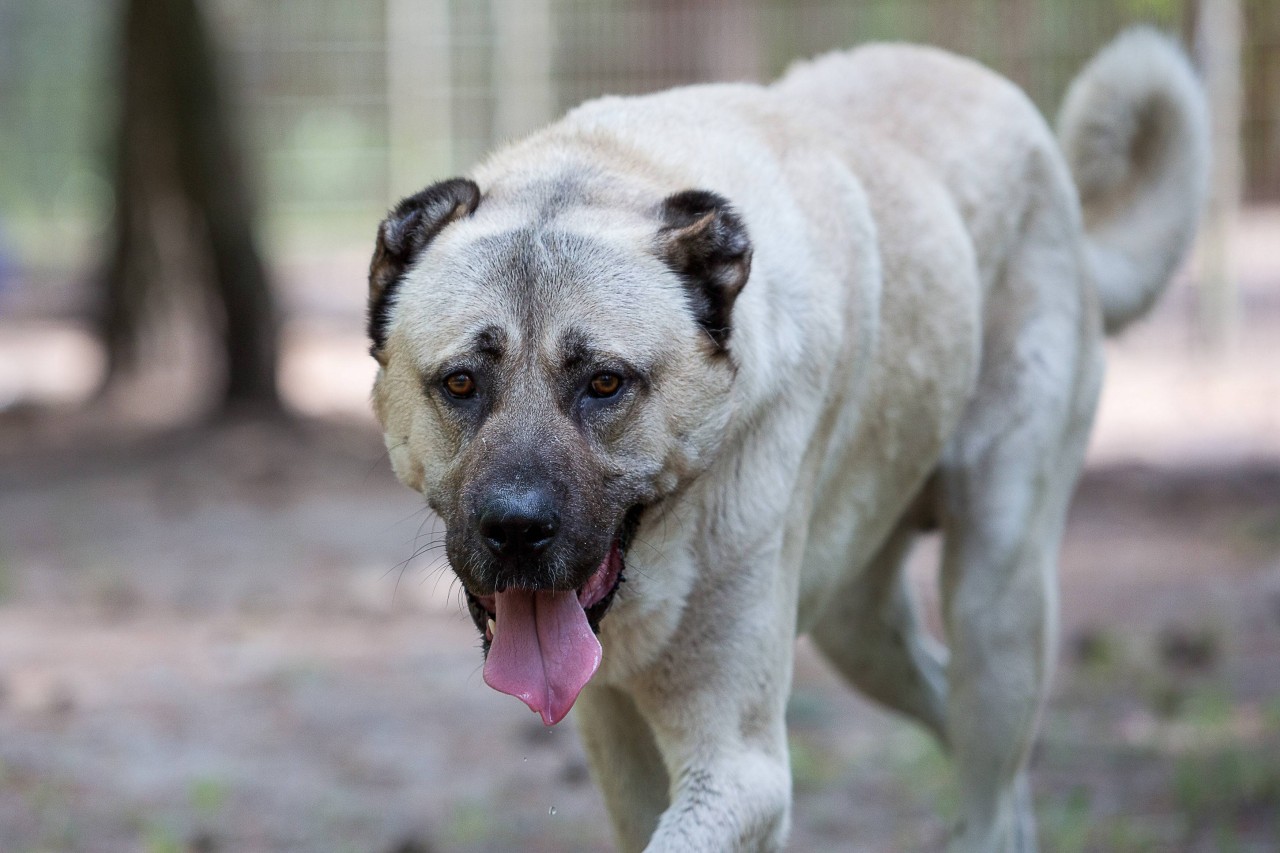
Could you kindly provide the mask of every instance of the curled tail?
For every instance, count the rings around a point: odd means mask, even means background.
[[[1152,29],[1140,28],[1126,31],[1101,51],[1072,82],[1059,114],[1058,136],[1079,192],[1085,221],[1087,265],[1101,298],[1106,332],[1114,333],[1145,313],[1159,296],[1192,242],[1207,189],[1209,165],[1209,126],[1204,93],[1185,55],[1170,39]]]

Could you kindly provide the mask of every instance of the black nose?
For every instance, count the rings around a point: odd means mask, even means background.
[[[486,544],[495,555],[506,558],[538,555],[550,545],[558,531],[560,519],[550,490],[534,488],[513,492],[502,492],[489,499],[482,508],[478,518],[479,533]]]

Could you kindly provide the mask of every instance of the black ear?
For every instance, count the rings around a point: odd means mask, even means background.
[[[696,318],[720,351],[724,351],[731,329],[730,317],[734,302],[749,276],[752,247],[743,221],[725,198],[705,190],[687,190],[670,196],[663,201],[661,213],[664,225],[659,232],[660,254],[666,262],[683,280]]]
[[[401,201],[380,225],[369,273],[368,332],[372,342],[371,353],[381,361],[381,352],[385,344],[389,317],[389,300],[404,273],[433,238],[448,224],[458,218],[472,214],[480,202],[480,189],[469,179],[456,178],[435,184]]]

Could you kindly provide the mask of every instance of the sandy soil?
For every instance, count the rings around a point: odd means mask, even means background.
[[[0,418],[0,851],[590,851],[610,849],[607,825],[571,724],[546,730],[516,702],[483,686],[477,641],[434,540],[439,526],[392,477],[364,405],[369,369],[358,330],[358,297],[317,306],[295,283],[312,270],[303,262],[285,271],[297,318],[287,330],[285,389],[302,418],[292,425],[228,424],[212,428],[164,428],[139,412],[165,410],[137,392],[128,416],[12,409]],[[1063,651],[1032,772],[1046,851],[1266,851],[1280,849],[1280,375],[1280,296],[1268,272],[1246,293],[1249,310],[1236,348],[1213,355],[1193,343],[1190,292],[1175,293],[1152,322],[1112,347],[1111,375],[1091,460],[1068,527],[1062,569]],[[939,848],[953,807],[945,763],[923,734],[852,695],[801,640],[790,716],[796,797],[793,850],[913,851]],[[25,355],[32,367],[10,360],[0,386],[70,399],[92,383],[93,355],[74,324],[0,324],[0,352]],[[924,545],[912,570],[927,588],[935,544]]]
[[[516,703],[483,687],[476,638],[458,606],[451,577],[432,550],[407,560],[431,540],[434,524],[385,471],[376,435],[364,428],[313,423],[290,430],[247,424],[156,438],[105,437],[86,450],[28,434],[0,459],[0,568],[0,850],[178,850],[198,842],[229,850],[391,850],[407,839],[434,850],[605,850],[609,836],[575,736],[568,725],[546,731]],[[1086,477],[1068,533],[1063,566],[1064,658],[1034,767],[1046,838],[1085,832],[1085,850],[1218,850],[1216,833],[1230,831],[1244,850],[1273,850],[1280,824],[1280,463],[1260,461],[1247,466],[1197,468],[1107,467]],[[948,802],[944,764],[924,736],[848,693],[802,641],[791,712],[797,796],[794,850],[919,850],[940,845]],[[917,572],[926,577],[931,548],[924,547]]]

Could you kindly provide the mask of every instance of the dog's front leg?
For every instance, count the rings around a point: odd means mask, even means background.
[[[674,853],[678,851],[748,851],[764,853],[782,849],[790,825],[790,774],[785,750],[749,748],[739,744],[737,754],[729,755],[725,748],[719,756],[698,761],[681,773],[674,787],[674,802],[661,818],[657,830],[645,850],[649,853]]]
[[[631,687],[637,708],[649,724],[669,775],[671,804],[663,814],[646,850],[652,853],[683,851],[771,851],[781,849],[790,825],[791,781],[784,715],[791,677],[795,620],[782,579],[775,575],[757,584],[745,583],[733,594],[718,590],[715,602],[690,601],[684,630],[649,674]]]
[[[646,846],[669,803],[668,796],[669,783],[665,767],[648,723],[641,717],[631,697],[615,687],[589,685],[578,698],[575,713],[593,774],[604,796],[621,853],[638,853]]]

